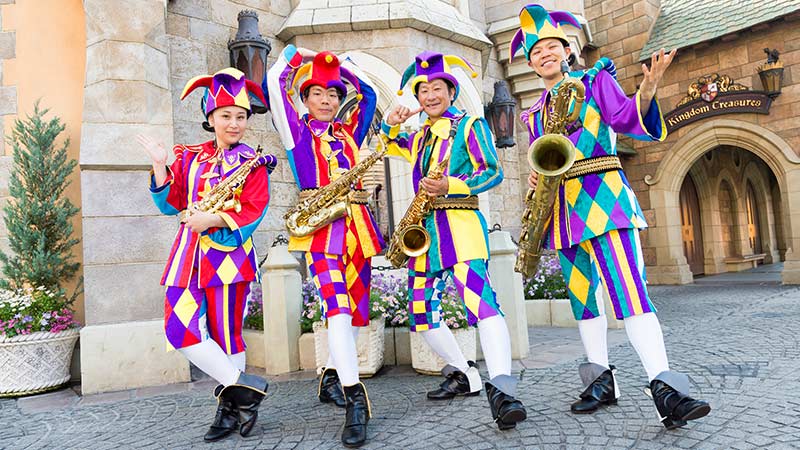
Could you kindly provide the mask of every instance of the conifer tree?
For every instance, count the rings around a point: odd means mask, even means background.
[[[65,189],[70,185],[69,176],[77,165],[76,161],[68,158],[69,137],[65,139],[61,146],[57,146],[56,140],[66,127],[57,116],[49,120],[44,117],[49,109],[40,109],[38,100],[31,115],[25,120],[16,119],[12,134],[7,140],[13,151],[13,164],[9,180],[9,200],[3,209],[5,222],[8,232],[11,255],[0,251],[0,262],[5,279],[0,281],[5,288],[18,289],[26,286],[35,287],[42,286],[56,292],[64,292],[60,284],[74,277],[80,264],[73,259],[72,248],[80,241],[72,237],[73,229],[71,219],[80,210],[64,196]]]

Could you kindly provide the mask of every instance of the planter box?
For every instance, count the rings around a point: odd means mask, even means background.
[[[70,366],[73,350],[80,333],[79,329],[70,329],[58,333],[44,332],[39,332],[11,338],[0,337],[0,397],[28,395],[52,390],[68,382],[70,378]]]
[[[442,370],[446,364],[428,345],[420,334],[412,331],[410,334],[411,359],[414,370],[420,373],[428,375],[440,375]],[[472,327],[462,329],[454,329],[452,331],[460,348],[466,359],[475,361],[477,357],[477,348],[476,329]]]
[[[366,377],[370,377],[376,373],[384,365],[384,330],[385,326],[383,320],[371,320],[369,326],[360,328],[359,333],[357,347],[359,363],[359,376]],[[314,334],[314,343],[317,369],[324,367],[328,359],[328,348],[327,329],[322,322],[317,322],[313,324]]]
[[[569,299],[530,299],[525,301],[528,326],[543,326],[564,327],[577,328],[577,322],[574,318]],[[622,320],[617,320],[614,315],[610,302],[607,298],[605,310],[608,323],[608,327],[612,329],[620,329],[624,328],[624,324]]]

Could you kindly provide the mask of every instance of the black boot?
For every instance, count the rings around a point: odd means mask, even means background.
[[[656,377],[650,384],[650,390],[660,417],[661,422],[666,428],[670,430],[686,425],[687,421],[698,419],[707,415],[711,409],[707,402],[696,400],[683,393]],[[684,389],[685,393],[689,389]]]
[[[525,408],[521,402],[512,396],[507,394],[490,382],[486,382],[485,385],[487,397],[489,402],[492,415],[500,430],[506,430],[515,428],[517,423],[523,421],[528,417]]]
[[[333,403],[338,407],[344,408],[346,406],[346,402],[338,375],[337,370],[330,368],[325,368],[320,378],[318,390],[318,397],[321,403]]]
[[[220,384],[214,388],[214,396],[217,398],[218,406],[214,420],[204,438],[205,442],[213,442],[224,438],[236,431],[239,425],[238,418],[238,412],[229,400],[221,398],[220,394],[224,386]]]
[[[481,387],[480,384],[480,375],[478,371],[477,366],[472,360],[468,362],[470,367],[467,374],[449,365],[444,368],[442,372],[445,376],[445,380],[441,384],[439,388],[435,390],[427,392],[427,398],[433,400],[446,400],[454,398],[456,395],[473,396],[479,395]]]
[[[580,395],[580,399],[571,405],[571,411],[576,414],[589,414],[594,412],[602,405],[613,405],[617,404],[617,395],[615,386],[614,373],[615,368],[613,366],[602,371],[586,388]],[[597,368],[604,368],[596,364],[591,364]]]
[[[263,378],[258,376],[241,373],[236,383],[223,388],[220,397],[231,402],[238,412],[239,430],[240,434],[245,437],[252,431],[258,416],[258,409],[261,402],[265,396],[268,388],[268,382]]]
[[[367,438],[367,424],[371,416],[370,406],[368,396],[364,384],[360,382],[352,386],[344,386],[344,393],[346,400],[346,418],[341,438],[344,445],[350,448],[356,448],[362,446],[365,442]]]

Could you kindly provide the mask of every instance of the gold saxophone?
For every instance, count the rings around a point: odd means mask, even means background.
[[[241,206],[239,199],[243,189],[245,180],[252,170],[266,163],[270,155],[262,155],[263,150],[260,144],[255,151],[256,156],[242,164],[231,174],[212,187],[212,188],[202,199],[192,203],[191,207],[181,212],[181,221],[183,222],[197,211],[212,213],[222,210],[228,210],[232,209],[237,213],[241,211]]]
[[[388,148],[384,145],[331,183],[318,189],[312,196],[298,202],[296,206],[288,211],[284,216],[285,223],[290,235],[296,237],[305,237],[334,221],[347,215],[350,209],[350,193],[354,184],[378,161],[386,154]]]
[[[430,235],[421,223],[433,208],[433,201],[436,197],[429,194],[426,189],[420,187],[417,193],[391,237],[390,243],[385,255],[388,261],[397,269],[405,266],[409,258],[422,255],[429,249],[431,241]],[[450,153],[444,159],[428,172],[427,177],[435,180],[441,178],[449,163]]]
[[[565,77],[554,96],[551,112],[547,116],[544,130],[545,134],[536,139],[528,148],[528,159],[530,165],[539,175],[536,191],[530,189],[525,197],[526,207],[522,217],[522,230],[519,241],[519,250],[514,270],[529,278],[535,274],[540,258],[546,224],[553,213],[553,205],[556,193],[564,175],[574,163],[577,150],[566,135],[565,125],[579,119],[585,93],[585,88],[581,80],[568,76],[569,66],[562,60],[561,70]],[[570,102],[574,99],[573,113],[569,113]]]

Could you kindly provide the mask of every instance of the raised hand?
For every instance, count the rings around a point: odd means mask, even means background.
[[[651,57],[651,64],[649,69],[646,64],[642,64],[642,70],[644,77],[639,89],[641,98],[643,105],[648,105],[655,95],[658,86],[666,70],[673,60],[676,54],[676,48],[667,54],[663,48],[658,52],[654,53]]]
[[[158,165],[165,166],[168,156],[168,152],[162,143],[155,140],[148,136],[139,134],[136,137],[137,142],[141,145],[142,149],[148,154],[154,166]]]
[[[385,120],[388,125],[392,126],[404,123],[408,118],[415,115],[420,113],[423,109],[421,106],[415,110],[411,110],[410,108],[400,105],[399,105],[394,109],[392,110]]]

